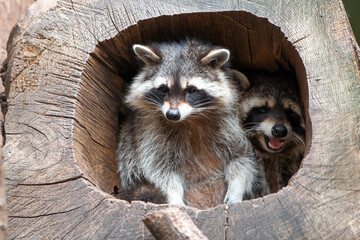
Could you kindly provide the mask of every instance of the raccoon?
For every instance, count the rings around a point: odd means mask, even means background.
[[[125,103],[131,111],[121,129],[118,150],[119,171],[122,188],[126,191],[133,189],[144,180],[157,188],[165,197],[165,203],[179,205],[187,205],[203,208],[212,207],[222,203],[232,203],[242,201],[244,194],[251,191],[253,181],[257,171],[254,155],[250,143],[240,125],[237,105],[239,94],[235,86],[228,64],[230,53],[228,49],[218,47],[192,39],[180,42],[162,43],[153,43],[146,46],[137,44],[133,45],[133,50],[141,62],[142,66],[130,85],[125,98]]]
[[[289,180],[297,171],[302,160],[305,146],[305,124],[296,79],[292,74],[276,74],[261,72],[249,72],[244,75],[234,70],[233,75],[240,81],[240,85],[246,90],[240,99],[241,117],[243,127],[254,148],[255,154],[259,161],[261,167],[260,171],[266,175],[267,183],[262,184],[262,190],[258,195],[262,196],[270,192],[274,193],[286,186]]]
[[[166,198],[163,193],[152,184],[149,183],[145,180],[141,181],[140,181],[136,184],[130,188],[126,189],[123,189],[119,191],[116,191],[115,196],[118,198],[125,200],[129,202],[136,200],[147,202],[153,202],[151,203],[161,204],[166,203]]]

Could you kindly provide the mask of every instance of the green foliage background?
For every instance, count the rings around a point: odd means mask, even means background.
[[[350,21],[351,25],[357,41],[360,46],[360,0],[343,0],[344,5]]]

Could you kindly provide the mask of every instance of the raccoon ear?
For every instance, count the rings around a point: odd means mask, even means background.
[[[161,59],[161,57],[156,54],[153,50],[146,46],[137,44],[134,44],[133,46],[133,50],[138,57],[147,65],[151,65],[159,63]]]
[[[231,72],[234,80],[239,82],[242,89],[245,90],[249,89],[251,85],[250,82],[246,76],[242,73],[236,70],[232,69]]]
[[[224,48],[222,49],[214,49],[210,51],[207,55],[200,60],[202,64],[211,66],[214,68],[219,68],[223,66],[229,59],[230,55],[230,51],[228,49],[224,49]]]

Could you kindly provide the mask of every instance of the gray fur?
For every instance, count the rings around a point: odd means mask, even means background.
[[[236,105],[238,101],[238,93],[230,78],[229,70],[226,66],[225,62],[212,65],[211,61],[200,61],[209,56],[208,52],[219,49],[192,39],[185,42],[149,45],[149,49],[161,59],[159,64],[152,65],[147,63],[139,72],[133,81],[126,96],[126,102],[132,113],[122,127],[118,149],[119,171],[123,189],[130,189],[135,183],[144,179],[160,190],[166,197],[169,204],[200,206],[184,199],[184,195],[197,195],[198,191],[204,190],[205,186],[209,187],[220,179],[229,188],[218,188],[210,199],[200,199],[205,204],[200,204],[202,208],[212,207],[212,204],[230,203],[242,201],[244,194],[251,192],[254,179],[257,172],[252,149],[240,125],[239,113]],[[214,99],[214,104],[206,107],[191,108],[191,114],[181,121],[173,122],[166,119],[162,110],[163,106],[144,104],[144,96],[154,85],[160,79],[165,79],[167,84],[172,85],[176,76],[183,86],[187,80],[198,87],[206,90]],[[207,156],[213,159],[213,163],[218,167],[210,170],[206,161]],[[219,51],[222,62],[227,50]],[[206,178],[200,178],[201,173],[205,173]],[[194,82],[195,77],[200,80]],[[207,205],[206,201],[213,202]],[[198,148],[193,147],[198,144]]]

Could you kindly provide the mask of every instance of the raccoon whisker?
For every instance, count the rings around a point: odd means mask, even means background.
[[[150,117],[155,116],[156,113],[161,113],[162,115],[162,111],[158,108],[154,106],[154,107],[148,109],[148,110],[151,109],[153,110],[151,111],[143,111],[142,114],[137,116],[137,118],[142,119],[148,119]]]
[[[208,114],[212,112],[208,112],[202,111],[204,112],[198,112],[191,115],[190,118],[201,118],[199,117],[205,118],[203,117],[208,118],[209,121],[211,117],[212,116]]]
[[[161,99],[153,93],[150,94],[152,95],[148,95],[145,97],[146,99],[147,100],[153,104],[158,105],[158,102],[161,102]]]
[[[217,108],[203,108],[205,109],[200,109],[202,110],[197,113],[206,113],[204,114],[209,113],[213,114],[216,112],[213,110],[220,110]]]
[[[246,135],[247,134],[253,132],[257,131],[256,130],[254,126],[253,128],[247,129],[244,131]]]
[[[247,136],[249,133],[256,132],[258,131],[258,125],[254,125],[253,127],[249,128],[245,128],[244,131]]]
[[[295,143],[296,147],[300,150],[302,150],[304,145],[300,140],[293,136],[292,138],[291,138],[294,143]]]
[[[213,101],[208,101],[204,102],[201,102],[193,104],[193,107],[198,108],[202,107],[206,105],[209,105],[213,103]]]
[[[255,128],[258,124],[257,122],[249,122],[243,125],[245,127],[249,126],[254,125]],[[253,127],[252,126],[252,128],[253,128]]]
[[[299,148],[304,146],[305,144],[301,137],[297,134],[294,132],[293,133],[292,138]]]
[[[208,107],[204,108],[198,109],[198,111],[194,111],[193,114],[197,114],[197,115],[205,113],[205,114],[208,113],[214,113],[214,110],[219,110],[218,108],[214,107]]]
[[[136,118],[141,119],[146,119],[144,120],[148,119],[150,114],[148,115],[139,116]]]
[[[142,110],[142,112],[149,114],[151,114],[155,111],[153,110],[157,111],[161,111],[161,109],[159,105],[152,104],[152,105],[145,107],[147,108]]]
[[[302,149],[303,148],[301,144],[300,144],[296,141],[294,141],[296,145],[296,146],[298,149]]]
[[[293,138],[297,140],[297,141],[303,145],[305,145],[304,141],[303,140],[297,133],[293,132]]]
[[[203,107],[202,110],[207,110],[218,109],[218,107]]]

